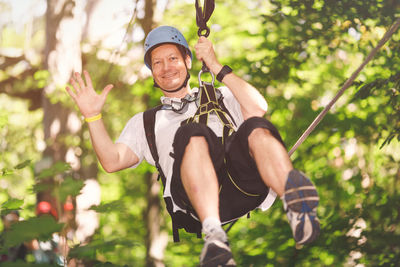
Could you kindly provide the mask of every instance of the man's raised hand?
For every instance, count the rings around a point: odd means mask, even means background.
[[[72,88],[67,85],[66,90],[71,97],[77,105],[80,111],[85,118],[93,117],[101,113],[102,108],[104,105],[107,96],[110,91],[113,87],[111,84],[107,85],[99,95],[95,90],[94,90],[90,76],[88,72],[84,71],[83,73],[85,78],[86,84],[82,78],[80,73],[76,72],[73,75],[70,81]]]
[[[204,36],[200,36],[199,40],[198,41],[195,46],[194,46],[197,59],[203,61],[207,66],[215,75],[221,70],[222,66],[218,61],[216,56],[215,53],[212,42]]]

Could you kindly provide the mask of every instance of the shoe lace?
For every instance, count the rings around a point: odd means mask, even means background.
[[[205,231],[205,235],[204,240],[206,241],[215,240],[219,240],[225,243],[227,242],[227,237],[225,231],[222,229],[212,228],[214,229],[207,229],[209,230]]]

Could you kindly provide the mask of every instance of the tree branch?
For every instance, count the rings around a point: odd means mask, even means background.
[[[3,93],[9,95],[9,96],[27,100],[30,100],[29,111],[35,110],[41,108],[41,97],[43,89],[44,88],[31,88],[30,90],[23,92],[17,92],[12,88],[14,87],[16,82],[21,81],[27,77],[32,75],[39,69],[28,69],[20,74],[19,76],[15,77],[11,77],[6,79],[2,81],[0,81],[0,93]]]
[[[26,59],[24,55],[22,55],[18,57],[11,57],[3,55],[0,55],[0,58],[3,58],[4,60],[5,61],[1,64],[0,65],[0,69],[4,70],[5,69],[10,66],[15,65],[21,61],[25,60]]]

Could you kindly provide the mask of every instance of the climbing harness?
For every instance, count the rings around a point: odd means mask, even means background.
[[[171,110],[180,114],[186,112],[190,103],[195,101],[197,106],[197,110],[193,116],[181,122],[181,125],[192,123],[198,123],[207,124],[210,115],[215,114],[219,119],[223,125],[223,129],[222,144],[235,130],[235,121],[223,103],[223,97],[220,91],[214,87],[215,78],[203,61],[203,66],[198,75],[199,91],[191,95],[186,95],[183,99],[165,98],[162,99],[162,105],[153,108],[144,112],[143,117],[146,139],[157,169],[165,191],[166,178],[159,163],[159,157],[156,145],[155,134],[154,130],[157,110]],[[173,203],[171,197],[164,197],[168,211],[172,219],[173,237],[175,242],[179,242],[179,229],[183,228],[190,233],[196,233],[198,237],[201,237],[201,223],[192,217],[190,212],[177,211],[173,212]],[[199,28],[198,35],[207,37],[211,31],[206,24],[214,9],[214,0],[208,0],[205,2],[204,13],[200,7],[198,1],[196,1],[196,21]],[[165,41],[168,38],[163,37],[159,40],[154,40],[150,38],[145,42],[146,52],[150,51],[151,47]],[[209,72],[212,77],[212,81],[208,82],[201,80],[201,74]],[[181,45],[184,39],[177,40],[173,41]],[[146,65],[149,65],[145,54],[145,59]],[[187,45],[183,44],[188,50]]]
[[[189,103],[195,101],[196,101],[196,105],[198,106],[198,102],[199,98],[198,99],[198,94],[197,92],[192,95],[191,94],[187,94],[184,98],[179,99],[173,98],[165,98],[167,97],[161,99],[162,104],[161,109],[164,110],[171,110],[179,114],[181,114],[185,113],[188,109]]]
[[[233,118],[230,115],[226,108],[222,107],[223,102],[217,100],[217,91],[214,86],[215,77],[213,73],[209,70],[204,61],[201,69],[198,75],[200,104],[194,116],[190,118],[183,123],[191,123],[195,122],[207,124],[210,113],[215,113],[223,124],[223,141],[235,131]],[[215,7],[214,0],[204,0],[204,8],[200,7],[199,0],[195,0],[196,18],[196,23],[199,29],[197,33],[199,37],[203,36],[208,37],[210,33],[210,28],[206,25],[213,12]],[[201,75],[206,72],[210,73],[212,80],[211,82],[206,82],[201,79]],[[227,118],[230,117],[231,121]]]
[[[207,124],[209,117],[212,113],[215,113],[223,125],[223,142],[230,135],[235,131],[234,125],[235,123],[234,119],[224,105],[222,100],[222,96],[217,97],[219,90],[214,89],[214,82],[209,83],[200,80],[201,70],[199,76],[199,86],[200,84],[199,93],[199,99],[200,103],[196,112],[193,116],[182,122],[182,124],[194,123],[198,123]]]

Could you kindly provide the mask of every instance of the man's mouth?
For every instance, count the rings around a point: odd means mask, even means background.
[[[162,78],[167,79],[169,79],[174,77],[179,73],[175,72],[171,72],[173,73],[168,73],[163,75]]]

